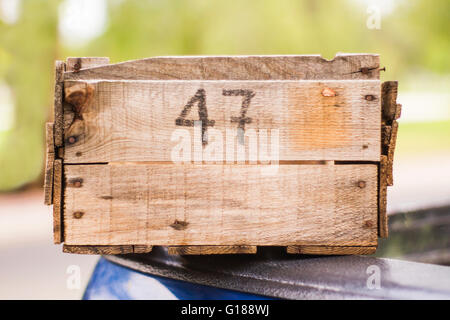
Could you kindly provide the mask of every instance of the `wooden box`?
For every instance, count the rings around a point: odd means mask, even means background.
[[[392,183],[392,166],[400,107],[396,102],[397,82],[380,82],[379,56],[371,54],[342,54],[329,61],[319,56],[229,56],[207,57],[160,57],[110,64],[108,58],[68,58],[66,62],[56,61],[54,123],[47,123],[47,162],[45,182],[45,203],[54,205],[54,243],[64,243],[63,251],[75,253],[114,254],[150,252],[153,246],[167,246],[172,254],[256,253],[258,246],[285,246],[288,253],[323,254],[369,254],[376,251],[378,237],[387,237],[386,190]]]

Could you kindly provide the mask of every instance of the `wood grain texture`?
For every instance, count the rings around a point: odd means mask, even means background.
[[[393,180],[393,169],[394,155],[396,144],[398,129],[398,123],[395,119],[392,124],[391,136],[390,138],[387,156],[388,163],[387,174],[387,184],[388,186],[392,186],[394,181]]]
[[[46,162],[45,166],[44,187],[44,202],[47,206],[53,204],[53,169],[55,156],[54,149],[54,145],[53,130],[54,126],[52,122],[48,122],[50,123],[46,123]]]
[[[134,245],[125,245],[103,246],[87,246],[67,245],[63,244],[63,252],[68,253],[82,254],[103,255],[129,254],[132,253],[148,253],[152,251],[152,246]]]
[[[389,125],[396,119],[396,116],[401,116],[397,112],[397,103],[396,103],[398,92],[398,81],[387,81],[382,83],[381,87],[382,101],[382,116],[383,122]]]
[[[388,157],[382,154],[381,159],[379,166],[379,200],[378,211],[379,209],[378,216],[378,233],[379,237],[384,238],[388,238],[388,227],[387,204],[387,191],[388,161]]]
[[[62,104],[63,100],[63,87],[64,83],[63,80],[64,76],[65,64],[63,61],[55,61],[55,67],[54,102],[54,142],[56,147],[62,147],[64,142],[63,139],[64,134],[63,123],[63,108]]]
[[[277,173],[272,175],[262,174],[260,165],[167,165],[143,164],[81,165],[64,165],[66,180],[82,179],[82,186],[72,187],[68,183],[64,193],[64,214],[65,242],[69,245],[227,245],[376,245],[377,233],[377,164],[355,165],[280,165]],[[365,186],[360,186],[362,180]]]
[[[168,253],[172,255],[201,255],[222,254],[257,254],[257,246],[169,246],[168,249]]]
[[[62,243],[64,240],[63,220],[62,219],[63,201],[62,197],[63,191],[63,165],[61,159],[54,159],[53,188],[53,227],[54,243],[57,244]]]
[[[136,253],[148,253],[152,251],[153,247],[154,246],[144,245],[133,245],[133,252]]]
[[[109,64],[109,58],[107,57],[68,57],[66,60],[66,71],[69,72],[78,72],[81,70],[96,67],[107,65]]]
[[[296,254],[329,255],[355,255],[359,254],[364,255],[372,254],[376,252],[376,246],[317,246],[303,245],[301,246],[288,246],[286,251],[290,254]]]
[[[113,81],[65,82],[66,96],[74,95],[76,102],[84,105],[66,112],[65,163],[91,163],[121,161],[172,161],[171,152],[181,139],[172,136],[178,129],[190,133],[192,147],[194,151],[194,127],[176,125],[176,120],[189,100],[202,88],[206,94],[207,118],[215,121],[213,126],[207,126],[208,135],[213,129],[219,131],[225,142],[227,129],[237,130],[237,123],[232,119],[240,116],[243,97],[225,95],[224,90],[250,89],[254,94],[245,116],[251,119],[245,125],[245,133],[253,131],[259,135],[260,130],[279,130],[279,160],[334,160],[379,161],[381,132],[380,85],[378,80],[358,81],[343,81],[132,81]],[[186,115],[187,120],[199,120],[197,104]],[[80,92],[80,86],[93,91],[93,98],[89,99]],[[324,89],[332,89],[336,96],[323,96]],[[226,148],[224,146],[222,160],[226,159]],[[373,95],[375,99],[368,101],[366,95]],[[259,144],[267,149],[268,143]],[[67,143],[70,138],[73,143]]]
[[[175,57],[156,57],[125,62],[99,67],[91,68],[77,72],[65,72],[65,80],[88,80],[93,79],[116,80],[175,80],[179,79],[192,80],[319,80],[357,80],[379,79],[379,55],[371,54],[338,54],[333,60],[327,60],[318,55],[260,56],[197,56]]]

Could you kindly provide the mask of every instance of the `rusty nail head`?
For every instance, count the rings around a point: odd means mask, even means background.
[[[74,218],[76,219],[80,219],[84,214],[83,212],[77,211],[73,213]]]
[[[365,220],[364,226],[369,228],[373,226],[372,221],[367,220],[366,222]]]
[[[361,188],[365,188],[366,184],[366,182],[361,180],[362,181],[358,181],[358,187]]]
[[[74,186],[78,188],[81,187],[81,181],[78,180],[74,182]]]
[[[373,95],[366,95],[365,98],[365,100],[371,101],[375,100],[375,96]]]
[[[72,136],[68,138],[68,142],[71,144],[75,143],[76,141],[75,137]]]

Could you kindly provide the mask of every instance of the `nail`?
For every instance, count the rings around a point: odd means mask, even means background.
[[[365,100],[370,101],[371,101],[375,100],[375,96],[373,95],[366,95],[365,98]]]
[[[361,73],[366,74],[368,74],[370,71],[370,69],[366,67],[363,67],[360,69]]]
[[[368,221],[370,220],[364,222],[364,226],[368,228],[371,228],[373,225],[372,221]]]
[[[357,183],[358,187],[362,189],[363,188],[365,188],[366,184],[366,182],[361,180],[362,181],[360,181]]]
[[[84,212],[76,211],[78,212],[74,212],[73,215],[73,217],[76,219],[81,219],[81,218],[84,214]]]
[[[76,142],[76,138],[74,136],[70,136],[72,137],[69,137],[67,141],[68,141],[69,144],[72,144]]]
[[[176,230],[182,230],[186,229],[189,223],[185,221],[183,221],[175,220],[173,224],[170,225],[170,227],[174,228]]]

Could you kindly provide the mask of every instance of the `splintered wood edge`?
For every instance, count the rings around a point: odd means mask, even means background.
[[[62,200],[63,176],[63,168],[62,159],[54,159],[53,188],[53,225],[54,243],[59,244],[64,241],[63,236],[63,229],[62,210],[63,204]]]
[[[387,204],[387,190],[388,168],[388,157],[382,154],[381,159],[379,166],[379,201],[378,206],[379,210],[378,215],[378,234],[380,238],[388,238],[388,227]]]
[[[365,80],[374,79],[379,80],[380,71],[379,54],[337,54],[332,60],[323,59],[320,55],[304,55],[244,56],[184,56],[173,57],[169,56],[155,57],[99,66],[92,65],[85,69],[76,71],[67,70],[65,74],[65,80],[89,80],[93,79],[112,80],[167,80],[171,79],[184,80],[311,80],[331,80],[358,79]],[[87,58],[70,58],[74,59],[89,59]]]
[[[148,253],[152,251],[153,246],[143,245],[125,245],[101,246],[79,245],[63,245],[63,252],[68,253],[81,254],[104,255],[116,255],[120,254],[143,253]]]
[[[44,183],[44,202],[47,206],[53,204],[53,169],[55,156],[54,151],[53,124],[54,123],[50,122],[46,124],[46,161]]]
[[[208,245],[203,246],[168,246],[168,253],[171,255],[201,255],[224,254],[257,254],[257,246],[241,245],[220,246]]]
[[[323,246],[299,245],[297,246],[293,245],[291,246],[287,246],[286,251],[289,254],[305,254],[316,255],[314,254],[321,255],[352,255],[359,254],[366,255],[375,253],[377,248],[376,246],[366,246],[368,247],[360,246]]]

